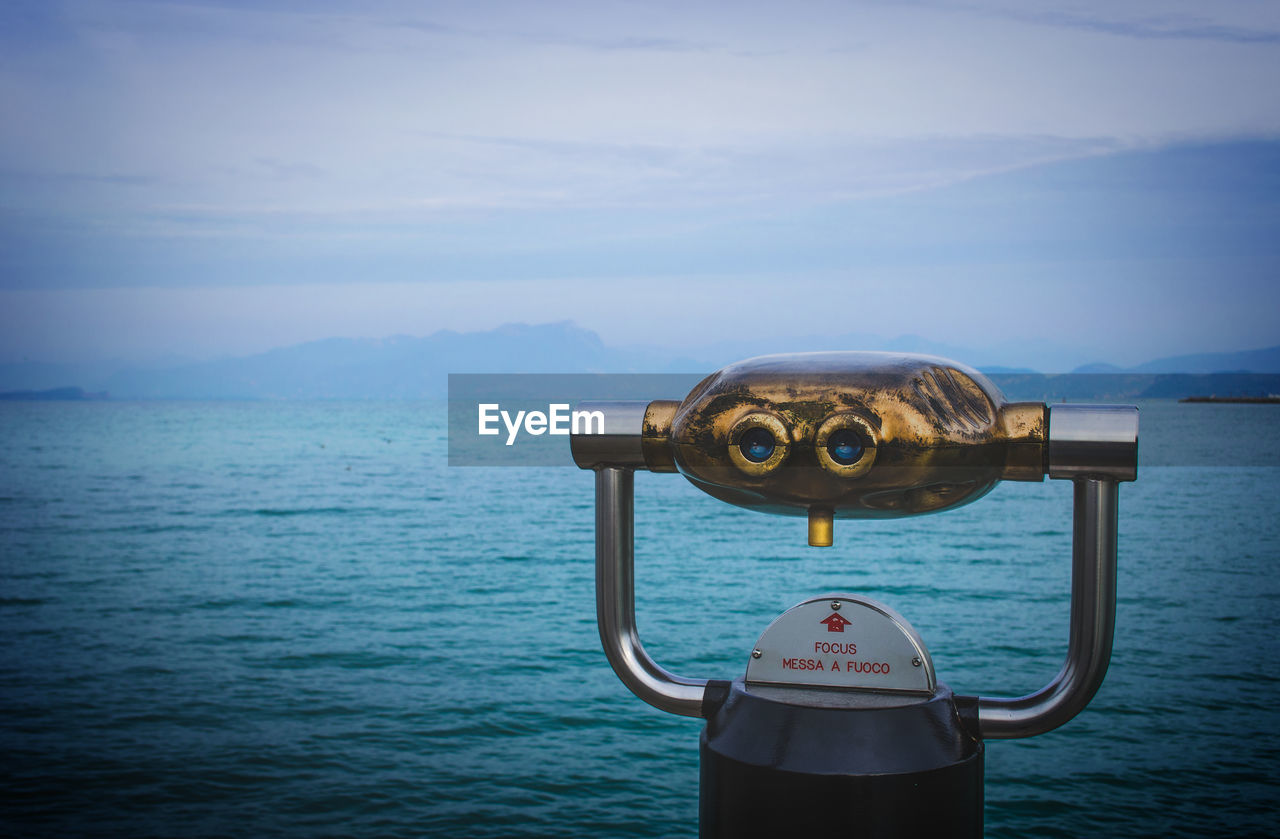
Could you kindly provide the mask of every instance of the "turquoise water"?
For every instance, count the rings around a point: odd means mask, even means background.
[[[699,721],[664,715],[629,696],[599,651],[593,615],[591,475],[572,469],[448,469],[443,405],[403,403],[108,403],[0,403],[0,796],[0,833],[12,835],[251,836],[695,836]],[[1143,407],[1144,461],[1178,463],[1180,445],[1236,466],[1150,466],[1122,490],[1117,645],[1109,677],[1091,707],[1066,727],[1032,740],[988,743],[986,831],[990,837],[1268,835],[1275,829],[1280,777],[1280,715],[1276,714],[1280,618],[1280,410],[1267,406],[1186,406],[1155,402]],[[959,693],[1016,694],[1037,688],[1055,675],[1065,650],[1071,490],[1062,482],[1003,485],[970,507],[930,517],[870,524],[839,522],[834,550],[805,548],[803,524],[724,507],[675,476],[638,475],[637,580],[640,630],[653,656],[677,673],[721,678],[740,674],[757,634],[782,610],[812,593],[850,589],[888,602],[912,621],[930,646],[940,678]]]

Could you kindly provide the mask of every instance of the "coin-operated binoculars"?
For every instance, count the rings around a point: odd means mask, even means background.
[[[734,364],[706,378],[682,401],[584,403],[579,408],[603,413],[603,433],[572,435],[574,462],[595,472],[597,617],[602,643],[614,671],[635,695],[664,711],[708,720],[701,737],[700,833],[705,837],[822,835],[909,836],[981,836],[983,820],[983,740],[1040,735],[1072,719],[1095,695],[1110,662],[1115,610],[1117,483],[1137,478],[1137,409],[1133,406],[1010,403],[984,375],[935,357],[876,353],[821,353],[762,357]],[[827,594],[802,601],[771,623],[748,656],[745,675],[732,681],[677,677],[652,661],[640,642],[635,624],[633,562],[633,490],[635,469],[683,473],[695,486],[726,502],[770,513],[807,517],[809,545],[832,545],[835,518],[886,519],[941,511],[977,500],[1001,480],[1070,479],[1074,485],[1071,612],[1067,660],[1054,680],[1037,692],[1017,698],[957,696],[937,680],[925,642],[901,614],[857,594]]]

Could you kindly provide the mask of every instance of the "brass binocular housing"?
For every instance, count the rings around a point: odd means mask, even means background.
[[[990,380],[972,368],[933,356],[864,352],[834,352],[766,356],[735,363],[705,378],[684,399],[634,403],[584,403],[580,408],[605,413],[603,434],[574,434],[570,442],[575,462],[583,468],[618,467],[680,473],[705,492],[728,503],[775,514],[808,516],[810,544],[830,545],[833,518],[894,518],[951,509],[981,497],[1001,480],[1040,481],[1045,477],[1093,476],[1118,481],[1135,480],[1137,462],[1137,411],[1131,406],[1047,405],[1041,402],[1009,402]]]

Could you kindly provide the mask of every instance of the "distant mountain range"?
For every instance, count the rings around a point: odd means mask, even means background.
[[[510,324],[490,331],[463,333],[445,330],[425,337],[398,336],[384,339],[330,338],[243,357],[161,367],[24,363],[0,365],[0,391],[38,391],[74,387],[120,399],[396,399],[444,397],[448,373],[706,373],[739,359],[770,352],[868,348],[905,352],[925,352],[977,363],[992,356],[907,335],[889,341],[867,334],[787,340],[784,347],[760,338],[721,343],[684,355],[653,347],[609,347],[593,332],[568,322],[538,325]],[[1076,369],[1077,377],[1041,376],[1030,370],[991,366],[981,367],[1010,392],[1060,394],[1094,386],[1131,398],[1144,394],[1178,396],[1228,392],[1228,385],[1250,393],[1280,386],[1267,378],[1216,382],[1184,376],[1173,386],[1162,374],[1207,374],[1222,371],[1247,371],[1253,374],[1280,374],[1280,346],[1247,352],[1204,354],[1158,359],[1127,370],[1099,363]]]
[[[1072,373],[1099,374],[1140,373],[1169,374],[1252,373],[1280,373],[1280,346],[1256,350],[1222,353],[1207,353],[1183,355],[1158,359],[1130,368],[1122,368],[1103,363],[1090,364],[1074,369]]]

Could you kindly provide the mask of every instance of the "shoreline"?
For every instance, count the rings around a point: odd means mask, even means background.
[[[1252,397],[1245,397],[1192,396],[1179,399],[1179,403],[1205,403],[1228,404],[1280,404],[1280,396]]]

